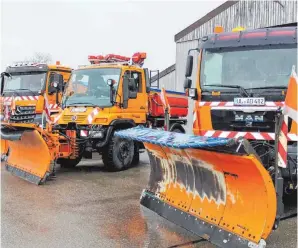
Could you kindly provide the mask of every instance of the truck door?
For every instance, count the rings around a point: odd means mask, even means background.
[[[51,109],[51,112],[56,112],[59,110],[59,106],[61,102],[62,96],[62,92],[64,83],[63,76],[61,73],[55,72],[51,72],[49,73],[48,82],[48,101],[50,105]]]
[[[146,121],[146,114],[148,110],[148,97],[146,91],[146,86],[144,74],[142,70],[138,71],[131,71],[127,70],[124,76],[134,79],[134,85],[130,87],[130,91],[133,91],[137,93],[137,97],[134,99],[129,99],[128,102],[128,107],[122,111],[133,117],[137,123],[144,122]]]

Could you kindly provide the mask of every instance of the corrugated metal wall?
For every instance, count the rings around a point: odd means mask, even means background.
[[[176,72],[174,69],[173,71],[167,74],[159,79],[159,87],[160,89],[163,85],[164,86],[166,90],[177,90],[176,87],[175,83],[176,81]],[[153,81],[153,84],[156,85],[156,81],[157,80]]]
[[[240,1],[226,10],[221,13],[210,20],[184,37],[177,41],[179,42],[186,41],[197,39],[209,33],[213,32],[214,26],[219,25],[223,26],[226,31],[231,31],[234,27],[239,26],[243,26],[247,28],[257,28],[282,24],[286,23],[297,22],[297,13],[298,1],[263,1],[259,1]]]
[[[179,40],[176,45],[176,72],[175,89],[179,91],[183,90],[183,85],[187,54],[189,49],[196,48],[198,47],[198,38],[213,32],[214,26],[219,25],[223,26],[226,31],[231,30],[235,27],[239,26],[243,26],[246,28],[255,28],[278,25],[288,23],[297,22],[297,1],[240,1],[232,6],[184,37]],[[192,114],[193,108],[193,101],[190,101],[187,131],[188,133],[192,133],[192,128],[193,118]],[[195,84],[196,80],[197,56],[194,56],[194,64],[193,77],[192,75],[193,87]],[[194,55],[197,53],[193,52],[192,54]]]

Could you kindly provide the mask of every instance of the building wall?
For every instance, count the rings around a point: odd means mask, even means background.
[[[155,87],[159,84],[159,88],[164,87],[168,90],[176,90],[175,80],[176,78],[175,64],[172,65],[162,71],[158,74],[157,71],[154,71],[151,79],[151,85]],[[158,80],[158,76],[159,78],[159,82],[157,82]]]
[[[159,79],[159,88],[163,87],[162,86],[167,90],[176,90],[175,80],[176,78],[176,71],[174,70],[168,74],[164,76]],[[157,84],[156,79],[153,83],[153,85],[155,85]]]
[[[229,31],[238,26],[242,26],[246,28],[257,28],[297,22],[297,8],[298,6],[297,1],[270,1],[240,1],[207,22],[201,26],[177,41],[176,46],[176,78],[175,83],[176,87],[175,89],[179,91],[183,90],[183,85],[187,54],[189,49],[196,48],[198,47],[198,39],[201,37],[213,32],[213,30],[216,25],[220,25],[224,27],[224,30]],[[189,105],[189,112],[187,129],[188,133],[192,133],[193,113],[192,115],[193,107],[193,101],[190,100]],[[196,75],[198,60],[198,53],[194,51],[190,54],[194,55],[194,62],[192,78],[192,85],[195,86],[196,80]]]

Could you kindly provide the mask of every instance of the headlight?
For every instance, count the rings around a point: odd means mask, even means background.
[[[190,88],[188,91],[188,93],[189,97],[193,97],[193,98],[197,96],[197,89],[195,88]]]
[[[104,136],[104,132],[102,131],[90,131],[89,134],[90,137],[95,138],[103,138]]]
[[[42,116],[43,118],[42,114],[37,114],[34,119],[34,123],[41,124],[42,122]],[[44,115],[44,124],[46,124],[46,119]]]

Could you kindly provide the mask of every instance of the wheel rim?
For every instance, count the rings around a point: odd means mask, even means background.
[[[171,132],[180,133],[181,133],[183,132],[179,129],[175,129]]]
[[[127,159],[129,155],[129,151],[130,151],[128,142],[122,140],[119,145],[119,151],[118,156],[119,158],[122,162],[126,160],[124,159]]]

